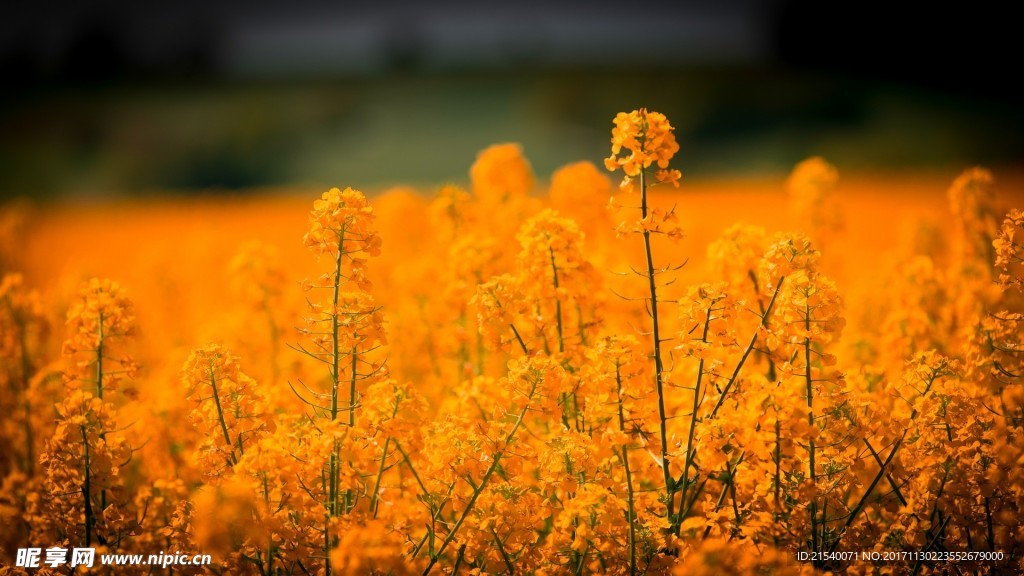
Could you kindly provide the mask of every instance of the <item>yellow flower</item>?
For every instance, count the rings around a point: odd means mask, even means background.
[[[534,186],[534,176],[530,166],[518,144],[507,143],[492,146],[480,152],[470,171],[473,193],[481,201],[491,203],[502,203],[514,198],[521,198],[527,196]]]
[[[349,188],[342,191],[337,188],[333,188],[322,194],[321,199],[315,201],[310,217],[310,228],[304,239],[304,244],[319,255],[335,253],[340,249],[348,259],[359,261],[366,256],[375,256],[379,254],[381,243],[380,238],[372,226],[374,218],[373,210],[362,192]]]
[[[628,113],[620,112],[614,120],[611,142],[612,155],[604,160],[607,170],[614,171],[621,168],[628,178],[638,176],[640,172],[656,164],[660,169],[657,175],[658,181],[676,183],[681,175],[677,170],[667,170],[670,160],[679,149],[673,133],[673,128],[664,114],[656,112],[648,112],[645,107]],[[629,155],[621,156],[623,150],[628,151]]]

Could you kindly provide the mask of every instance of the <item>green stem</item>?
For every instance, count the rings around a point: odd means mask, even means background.
[[[494,538],[499,551],[508,569],[509,576],[514,576],[515,571],[513,562],[506,551],[502,542],[499,536],[494,528],[491,528],[491,532]]]
[[[907,506],[908,502],[902,493],[901,489],[892,476],[887,470],[885,476],[893,491],[903,506]],[[883,464],[881,457],[865,437],[863,441],[869,450],[877,464],[881,467]]]
[[[984,506],[986,517],[986,534],[987,542],[990,551],[996,551],[992,516],[990,504],[990,497],[984,497]]]
[[[555,290],[556,315],[559,352],[564,354],[563,322],[561,301],[558,295],[559,283],[558,271],[555,260],[553,249],[549,246],[549,252],[553,276],[553,282]]]
[[[351,353],[352,358],[351,363],[350,394],[348,411],[349,415],[348,423],[350,427],[354,426],[357,397],[356,393],[357,375],[357,368],[358,356],[357,347],[353,346]]]
[[[667,436],[667,414],[665,404],[663,364],[661,354],[661,344],[656,279],[649,230],[644,227],[643,234],[650,301],[650,312],[652,319],[653,352],[655,368],[655,381],[658,400],[659,420],[659,437],[661,445],[660,455],[665,489],[666,513],[670,526],[669,531],[675,534],[678,523],[674,509],[676,486],[670,470]],[[645,172],[641,168],[640,173],[641,203],[641,214],[643,219],[648,218],[648,204]]]
[[[466,547],[466,544],[462,544],[459,549],[456,561],[453,568],[452,576],[457,576],[461,568],[462,564],[464,560],[464,555]]]
[[[763,319],[766,314],[766,310],[760,290],[760,286],[755,271],[749,268],[748,275],[751,281],[755,292],[760,313]],[[771,356],[770,352],[766,351],[762,353],[766,356],[768,363],[768,371],[767,378],[769,382],[774,382],[776,377],[776,370],[775,363]]]
[[[372,511],[374,519],[377,515],[377,509],[378,495],[385,467],[386,460],[391,440],[389,436],[385,442],[380,464],[370,501],[370,508]]]
[[[85,525],[86,529],[85,546],[87,547],[91,546],[93,528],[95,524],[96,520],[95,514],[92,508],[91,495],[91,467],[88,438],[85,426],[80,426],[84,447],[84,480],[82,489],[84,501],[85,515]]]
[[[332,421],[337,420],[339,410],[338,397],[340,378],[340,355],[338,350],[340,335],[338,311],[337,309],[340,295],[341,272],[344,252],[345,230],[343,225],[338,236],[338,241],[333,278],[332,308],[330,312],[332,328],[331,371],[331,397],[330,416]],[[338,515],[338,489],[340,469],[338,459],[339,444],[335,439],[329,460],[327,516],[325,520],[324,548],[325,558],[325,575],[330,576],[333,572],[329,553],[333,543],[330,533],[329,519]]]
[[[525,343],[520,334],[514,325],[515,324],[509,324],[524,354],[528,356],[529,352]]]
[[[700,393],[704,368],[704,359],[700,358],[698,365],[698,373],[693,393],[693,401],[687,442],[684,460],[684,466],[682,478],[681,502],[686,502],[690,484],[690,468],[693,463],[693,446],[695,431],[698,421],[698,413],[700,401]],[[707,344],[709,328],[714,304],[707,308],[707,315],[704,324],[701,342]],[[675,525],[677,535],[678,527],[685,518],[679,518],[680,522]]]
[[[102,400],[103,397],[103,371],[102,367],[104,343],[103,320],[102,310],[99,314],[98,329],[98,342],[96,352],[96,379],[97,397]]]
[[[683,517],[688,517],[707,484],[709,477],[705,477],[697,487],[697,488],[690,498],[688,503],[681,501],[680,516]]]
[[[813,405],[813,384],[810,354],[810,338],[806,337],[804,345],[806,400],[808,409],[808,423],[810,427],[815,427]],[[817,553],[819,548],[817,518],[817,500],[815,496],[810,503],[811,542],[813,551]],[[816,486],[816,469],[815,460],[816,452],[814,440],[812,437],[808,442],[809,464],[809,475],[812,485]],[[805,329],[810,332],[810,313],[809,304],[805,304]]]
[[[738,531],[740,524],[740,517],[735,498],[735,486],[734,477],[745,456],[744,451],[730,468],[728,462],[726,465],[726,473],[727,477],[724,481],[724,485],[715,506],[714,511],[718,512],[724,504],[725,498],[731,493],[733,501],[734,514],[736,519],[736,530]],[[709,536],[712,526],[708,526],[703,533],[702,540]]]
[[[774,498],[776,509],[776,519],[782,514],[781,497],[781,427],[777,411],[774,428],[775,436],[775,443],[774,458],[775,462],[774,475]]]
[[[421,478],[413,466],[411,461],[408,455],[401,446],[397,439],[395,441],[395,445],[413,476],[422,491],[425,497],[428,493],[428,492]]]
[[[735,382],[744,364],[752,350],[756,342],[759,332],[755,330],[750,340],[734,370],[726,384],[723,388],[718,401],[710,414],[710,418],[714,418],[723,404],[728,393]],[[760,327],[767,327],[768,319],[772,311],[778,295],[785,280],[785,277],[781,277],[779,282],[767,307],[761,318]]]
[[[237,464],[237,459],[225,420],[217,386],[216,378],[212,366],[209,371],[210,384],[212,389],[219,422],[226,445],[230,449],[229,460],[229,464],[233,465]]]
[[[392,440],[390,436],[386,438],[382,453],[381,460],[373,490],[371,495],[370,508],[373,513],[375,519],[377,515],[377,508],[378,496],[388,454],[389,447]],[[393,420],[397,415],[400,402],[396,400],[391,417]]]
[[[922,551],[922,553],[915,563],[911,573],[913,575],[918,574],[922,565],[923,561],[921,558],[927,552],[934,548],[943,534],[946,527],[951,519],[951,516],[945,518],[941,523],[939,529],[935,535]]]
[[[630,528],[629,535],[630,575],[635,576],[637,572],[636,553],[635,500],[630,467],[628,457],[627,445],[622,445],[621,450],[621,457],[625,471],[627,492],[627,520]],[[621,365],[617,357],[616,362],[616,373],[617,393],[618,413],[620,432],[625,433],[626,429],[622,397]]]
[[[422,573],[425,576],[430,573],[432,569],[456,535],[468,516],[472,511],[477,500],[487,485],[490,478],[496,470],[504,453],[501,449],[493,455],[493,461],[475,488],[473,493],[462,513],[437,550],[431,557],[428,565]],[[505,438],[503,444],[506,448],[510,444],[521,425],[530,406],[531,401],[539,383],[535,380],[528,395],[528,401],[519,414],[512,428]]]
[[[102,309],[99,313],[98,330],[98,341],[96,353],[96,377],[97,397],[102,401],[103,395],[103,360],[104,336],[103,325],[104,319]],[[106,508],[106,490],[102,489],[100,493],[100,513],[103,514]],[[100,440],[106,443],[106,434],[105,430],[101,430],[99,436]]]
[[[870,495],[887,472],[888,467],[898,452],[910,428],[904,430],[901,436],[894,444],[886,460],[882,463],[878,472],[861,498],[850,513],[844,525],[839,532],[829,548],[828,552],[834,552],[838,547],[842,537],[853,523],[864,508]],[[922,397],[928,394],[933,384],[939,375],[934,371],[920,396]],[[913,422],[918,415],[917,409],[913,409],[910,416],[910,421]]]

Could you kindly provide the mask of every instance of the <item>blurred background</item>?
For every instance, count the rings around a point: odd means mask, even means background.
[[[1017,171],[1024,161],[1024,113],[1018,80],[1021,51],[1008,9],[984,0],[946,9],[934,4],[896,9],[883,2],[829,3],[806,0],[719,0],[643,3],[521,0],[499,3],[452,1],[414,3],[386,0],[358,3],[296,0],[286,3],[180,0],[165,3],[37,2],[5,6],[0,31],[0,200],[23,196],[42,199],[227,191],[296,185],[321,187],[350,185],[370,190],[401,183],[433,188],[444,182],[463,182],[477,151],[495,142],[520,141],[541,179],[562,164],[582,159],[598,162],[607,155],[610,122],[616,112],[643,106],[665,112],[676,127],[682,149],[677,162],[687,178],[785,174],[800,158],[822,154],[842,171],[944,170],[951,175],[972,164]]]

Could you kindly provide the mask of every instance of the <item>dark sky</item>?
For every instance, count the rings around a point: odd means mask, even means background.
[[[0,32],[0,197],[124,193],[172,189],[245,188],[296,183],[337,184],[435,183],[463,177],[476,151],[493,142],[521,141],[540,174],[568,161],[601,158],[614,112],[647,105],[671,115],[687,150],[687,174],[781,173],[807,155],[824,154],[843,168],[942,166],[956,171],[973,163],[1020,166],[1024,158],[1024,96],[1017,84],[1021,48],[1009,9],[987,0],[952,6],[874,1],[750,0],[651,1],[634,4],[605,0],[483,2],[466,0],[342,2],[295,0],[289,2],[178,0],[174,2],[28,2],[2,7]]]
[[[389,72],[395,69],[430,70],[515,67],[629,66],[635,63],[674,66],[745,64],[837,70],[954,90],[972,89],[996,95],[1009,86],[1010,70],[977,78],[1016,61],[1021,52],[1008,10],[989,0],[949,6],[876,1],[828,2],[805,0],[717,0],[629,3],[602,0],[558,2],[531,0],[509,2],[437,1],[330,2],[319,0],[295,0],[287,2],[179,0],[174,2],[28,2],[7,5],[0,21],[0,59],[3,74],[23,82],[195,77],[232,78],[316,77]]]

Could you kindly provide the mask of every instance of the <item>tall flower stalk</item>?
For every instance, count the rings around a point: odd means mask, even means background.
[[[128,504],[119,470],[130,460],[130,448],[122,437],[110,434],[116,427],[116,410],[111,400],[110,393],[126,388],[123,383],[136,376],[137,366],[131,358],[119,353],[118,345],[134,332],[135,317],[132,303],[118,283],[108,280],[92,279],[84,284],[68,311],[67,322],[68,336],[63,345],[63,355],[66,362],[64,377],[68,390],[67,396],[57,407],[57,426],[40,459],[44,471],[43,488],[57,497],[38,505],[49,510],[50,527],[40,522],[33,536],[42,536],[49,527],[50,535],[84,546],[100,544],[118,548],[121,540],[132,531],[126,508]],[[29,509],[30,516],[45,512]]]
[[[379,254],[381,241],[373,225],[373,209],[359,190],[332,188],[316,201],[310,216],[310,228],[304,239],[304,244],[320,257],[327,256],[332,263],[331,270],[305,286],[309,289],[329,290],[330,296],[326,304],[309,300],[310,315],[302,332],[310,337],[312,346],[298,345],[294,348],[327,367],[327,390],[306,387],[305,393],[295,393],[314,410],[314,420],[327,422],[318,429],[331,444],[322,480],[324,508],[323,547],[327,574],[331,574],[331,550],[338,545],[338,534],[332,532],[333,520],[354,508],[359,494],[353,487],[343,487],[341,446],[351,435],[338,427],[354,428],[359,400],[359,388],[386,376],[385,364],[372,353],[385,342],[382,313],[367,291],[369,283],[365,276],[365,259]]]
[[[667,429],[668,421],[665,398],[665,371],[662,349],[663,338],[659,315],[658,275],[666,270],[655,268],[651,239],[652,234],[665,234],[671,238],[681,238],[681,231],[675,223],[674,210],[664,211],[649,206],[648,191],[648,172],[657,166],[655,177],[658,182],[671,183],[676,186],[681,175],[679,171],[667,168],[671,159],[679,149],[672,128],[665,115],[642,108],[628,113],[619,113],[614,120],[615,126],[612,131],[612,155],[604,161],[610,171],[622,170],[625,175],[621,188],[631,191],[635,188],[635,181],[639,181],[640,203],[640,219],[627,226],[625,222],[618,227],[620,232],[638,232],[642,235],[646,267],[644,275],[647,281],[647,310],[651,320],[655,388],[657,392],[659,416],[660,464],[663,473],[666,514],[671,533],[677,532],[679,520],[675,510],[675,501],[678,488],[671,471]]]

